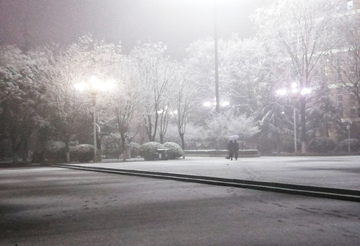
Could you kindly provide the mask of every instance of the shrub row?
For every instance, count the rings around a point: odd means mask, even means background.
[[[228,150],[223,149],[219,150],[211,149],[209,150],[187,150],[184,152],[188,155],[199,156],[228,156]],[[247,157],[259,157],[260,155],[259,151],[256,149],[244,149],[238,151],[238,156]]]
[[[319,137],[312,140],[311,140],[308,147],[308,151],[310,152],[317,153],[321,153],[340,152],[348,152],[350,145],[350,152],[359,152],[360,150],[360,141],[357,139],[347,139],[342,141],[337,144],[331,139],[329,138],[323,137]]]
[[[155,142],[149,142],[141,145],[134,143],[130,143],[128,147],[131,151],[131,157],[136,157],[140,155],[142,157],[146,160],[154,160],[159,159],[159,151],[160,149],[164,150],[164,154],[162,159],[176,159],[183,156],[183,150],[178,144],[173,142],[169,142],[162,144]],[[70,156],[72,161],[84,162],[88,162],[93,159],[94,153],[94,149],[93,145],[87,144],[82,144],[78,145],[69,147]],[[66,161],[66,146],[64,142],[58,141],[52,141],[47,143],[46,147],[45,156],[46,159],[55,161],[62,162]]]
[[[181,157],[184,153],[181,147],[177,143],[169,142],[162,144],[155,142],[149,142],[141,145],[134,143],[128,144],[131,151],[131,157],[136,157],[140,155],[142,157],[146,160],[169,159],[176,159]],[[318,153],[343,152],[348,152],[350,145],[350,152],[360,152],[360,141],[357,139],[347,139],[342,141],[337,145],[332,139],[324,137],[314,138],[309,144],[308,149],[309,152]],[[66,144],[60,141],[54,141],[46,143],[45,159],[62,162],[66,161]],[[88,162],[93,159],[94,153],[94,149],[93,145],[87,144],[81,144],[79,145],[69,147],[71,161]],[[218,155],[227,154],[227,150],[209,150],[193,151],[189,150],[185,153],[190,154],[217,156]],[[239,150],[239,156],[260,156],[257,150]],[[159,150],[164,150],[164,154],[160,157]]]
[[[55,161],[60,162],[65,162],[66,160],[66,145],[64,142],[58,141],[51,141],[46,144],[45,149],[45,157],[46,159]],[[69,149],[71,161],[88,162],[93,159],[94,155],[94,146],[89,144],[79,144],[81,145],[71,146],[70,145]]]
[[[164,154],[161,159],[176,159],[182,156],[183,156],[183,151],[181,147],[176,143],[172,142],[168,142],[163,144],[161,144],[157,142],[150,142],[143,144],[140,148],[139,154],[142,157],[146,160],[155,160],[160,159],[159,151],[157,150],[164,150]]]

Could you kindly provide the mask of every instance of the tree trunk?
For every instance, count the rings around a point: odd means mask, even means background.
[[[185,159],[185,146],[184,133],[180,133],[179,136],[180,134],[181,141],[181,145],[183,152],[183,159]]]
[[[122,152],[121,150],[122,154],[123,158],[122,157],[123,162],[126,162],[127,156],[127,152],[126,139],[124,134],[123,133],[119,134],[121,135],[121,144]]]
[[[66,152],[66,162],[69,163],[70,163],[71,159],[70,156],[70,152],[68,149]]]
[[[17,144],[17,137],[12,137],[11,140],[12,153],[13,157],[13,164],[17,164],[18,162],[18,153],[17,153],[19,149],[21,141],[20,143],[20,140]]]
[[[160,143],[163,144],[164,142],[164,135],[163,134],[159,134],[160,138]]]

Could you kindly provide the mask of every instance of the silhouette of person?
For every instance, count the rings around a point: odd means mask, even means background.
[[[236,161],[238,157],[239,144],[236,140],[234,140],[233,145],[233,152],[235,159]]]
[[[237,141],[235,140],[230,140],[227,147],[229,152],[229,159],[232,160],[233,160],[234,156],[236,161],[238,157],[238,155],[239,145]]]

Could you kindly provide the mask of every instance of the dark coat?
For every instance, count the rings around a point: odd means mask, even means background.
[[[238,152],[239,148],[239,145],[237,141],[235,139],[234,141],[230,140],[227,147],[230,154],[234,154]]]

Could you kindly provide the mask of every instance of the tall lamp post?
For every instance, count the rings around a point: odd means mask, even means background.
[[[301,96],[305,96],[311,93],[311,90],[308,88],[304,88],[301,90],[299,90],[297,83],[292,83],[291,85],[291,89],[289,90],[285,88],[280,89],[276,91],[276,94],[280,96],[289,96],[292,98],[297,98]],[[298,152],[297,151],[297,127],[296,112],[296,108],[294,104],[293,106],[293,119],[294,143],[294,153]]]
[[[93,136],[94,150],[94,154],[93,161],[94,163],[100,160],[97,157],[98,153],[97,144],[97,138],[96,119],[96,99],[98,91],[98,85],[96,77],[92,76],[90,82],[90,92],[92,96],[93,114]]]
[[[84,82],[79,83],[75,84],[75,88],[81,91],[85,90],[89,90],[91,95],[92,100],[93,112],[93,136],[94,154],[93,161],[94,163],[102,160],[100,159],[102,158],[98,158],[99,152],[97,146],[97,132],[96,115],[96,111],[97,95],[100,90],[104,90],[103,91],[108,89],[112,86],[112,82],[100,83],[98,79],[94,76],[93,75],[90,79],[90,83],[87,84]]]
[[[297,151],[297,127],[296,112],[296,108],[294,105],[293,110],[293,115],[294,125],[293,123],[294,127],[294,131],[293,129],[294,133],[294,153],[298,152]]]

